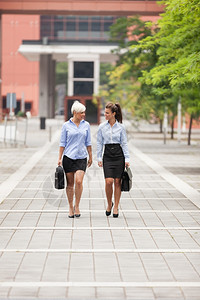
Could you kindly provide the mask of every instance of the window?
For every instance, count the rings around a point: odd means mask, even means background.
[[[88,95],[92,95],[93,93],[93,84],[95,83],[86,81],[83,82],[81,81],[74,81],[74,89],[73,93],[75,96],[78,95],[83,95],[81,96]]]
[[[57,37],[63,37],[64,36],[63,27],[63,22],[59,22],[57,20],[54,24],[54,36]]]
[[[94,31],[101,31],[101,23],[99,22],[92,22],[91,25],[91,30]]]
[[[64,39],[77,40],[78,38],[82,40],[109,40],[109,28],[113,23],[116,17],[110,16],[59,16],[61,15],[55,16],[45,16],[40,17],[41,22],[40,31],[40,38],[47,37],[54,40],[58,39]]]
[[[109,31],[110,27],[113,23],[111,22],[104,22],[104,32],[105,32]]]
[[[79,31],[88,31],[88,23],[86,22],[79,22]]]
[[[76,29],[76,23],[74,22],[66,22],[66,28],[67,26],[66,30],[69,31],[75,31]]]
[[[88,22],[79,22],[79,30],[78,34],[79,38],[87,38],[89,34],[88,29]]]
[[[93,78],[94,76],[94,63],[92,62],[74,62],[74,78]]]

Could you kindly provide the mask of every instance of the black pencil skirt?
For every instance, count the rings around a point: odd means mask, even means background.
[[[125,159],[122,148],[121,148],[120,144],[106,144],[105,147],[103,158],[103,163],[104,177],[107,178],[121,178],[125,167]]]
[[[76,172],[78,170],[83,170],[85,172],[87,165],[87,158],[81,159],[75,159],[75,160],[68,157],[64,155],[63,157],[63,161],[62,162],[65,173]]]

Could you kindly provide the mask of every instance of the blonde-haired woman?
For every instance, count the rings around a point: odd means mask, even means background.
[[[66,192],[68,200],[69,206],[69,218],[79,217],[81,216],[79,206],[83,188],[83,180],[87,165],[89,168],[92,163],[92,152],[91,141],[90,124],[84,120],[86,107],[81,103],[79,101],[75,101],[72,106],[71,110],[73,117],[63,124],[61,133],[59,153],[58,165],[63,165],[64,170],[66,174],[66,179],[67,183]],[[75,193],[75,206],[73,203],[73,199]],[[88,156],[88,162],[86,161]]]

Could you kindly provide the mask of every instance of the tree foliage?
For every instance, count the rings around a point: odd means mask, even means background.
[[[135,17],[129,18],[120,18],[111,28],[111,32],[112,40],[118,41],[119,47],[116,52],[119,58],[115,69],[109,73],[109,83],[103,91],[105,97],[112,101],[119,101],[133,112],[137,116],[147,118],[153,114],[162,120],[164,107],[167,107],[173,118],[177,113],[177,104],[180,96],[184,110],[188,112],[194,118],[198,119],[200,114],[200,97],[199,93],[200,77],[200,9],[199,0],[164,0],[165,7],[165,11],[156,25],[149,22],[145,23]]]
[[[192,117],[192,119],[198,119],[200,114],[199,88],[200,82],[200,6],[198,0],[167,0],[162,2],[166,4],[166,10],[162,17],[158,22],[158,31],[156,34],[141,41],[139,47],[145,51],[153,52],[156,49],[158,59],[154,67],[150,71],[144,70],[140,79],[140,81],[152,87],[154,94],[162,96],[169,108],[173,107],[175,109],[178,100],[181,96],[183,107]]]
[[[68,70],[68,66],[67,62],[57,62],[56,65],[56,85],[59,84],[66,84],[67,86]]]
[[[195,86],[200,84],[200,9],[199,0],[169,0],[163,1],[166,6],[166,11],[158,22],[159,31],[155,35],[140,42],[140,44],[143,49],[151,51],[157,48],[158,61],[155,67],[149,72],[143,73],[144,76],[147,83],[152,83],[153,85],[157,85],[167,83],[172,90],[190,86]]]
[[[146,70],[155,58],[153,57],[152,53],[145,55],[145,61],[142,57],[143,50],[136,48],[139,41],[152,34],[150,28],[142,21],[137,17],[133,17],[127,18],[123,17],[118,19],[116,23],[111,26],[111,40],[115,42],[117,41],[119,46],[114,52],[118,55],[118,60],[115,68],[107,73],[109,81],[106,85],[102,86],[100,94],[105,100],[116,102],[120,102],[122,106],[132,112],[136,116],[141,118],[143,113],[148,117],[150,108],[148,102],[145,102],[142,110],[140,109],[141,105],[137,100],[142,98],[138,96],[141,92],[141,83],[137,80],[142,74],[142,70]]]

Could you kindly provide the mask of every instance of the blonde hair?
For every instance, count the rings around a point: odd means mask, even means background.
[[[71,108],[71,112],[73,115],[74,111],[77,112],[83,112],[87,109],[86,108],[82,103],[80,103],[77,99],[73,104]]]

